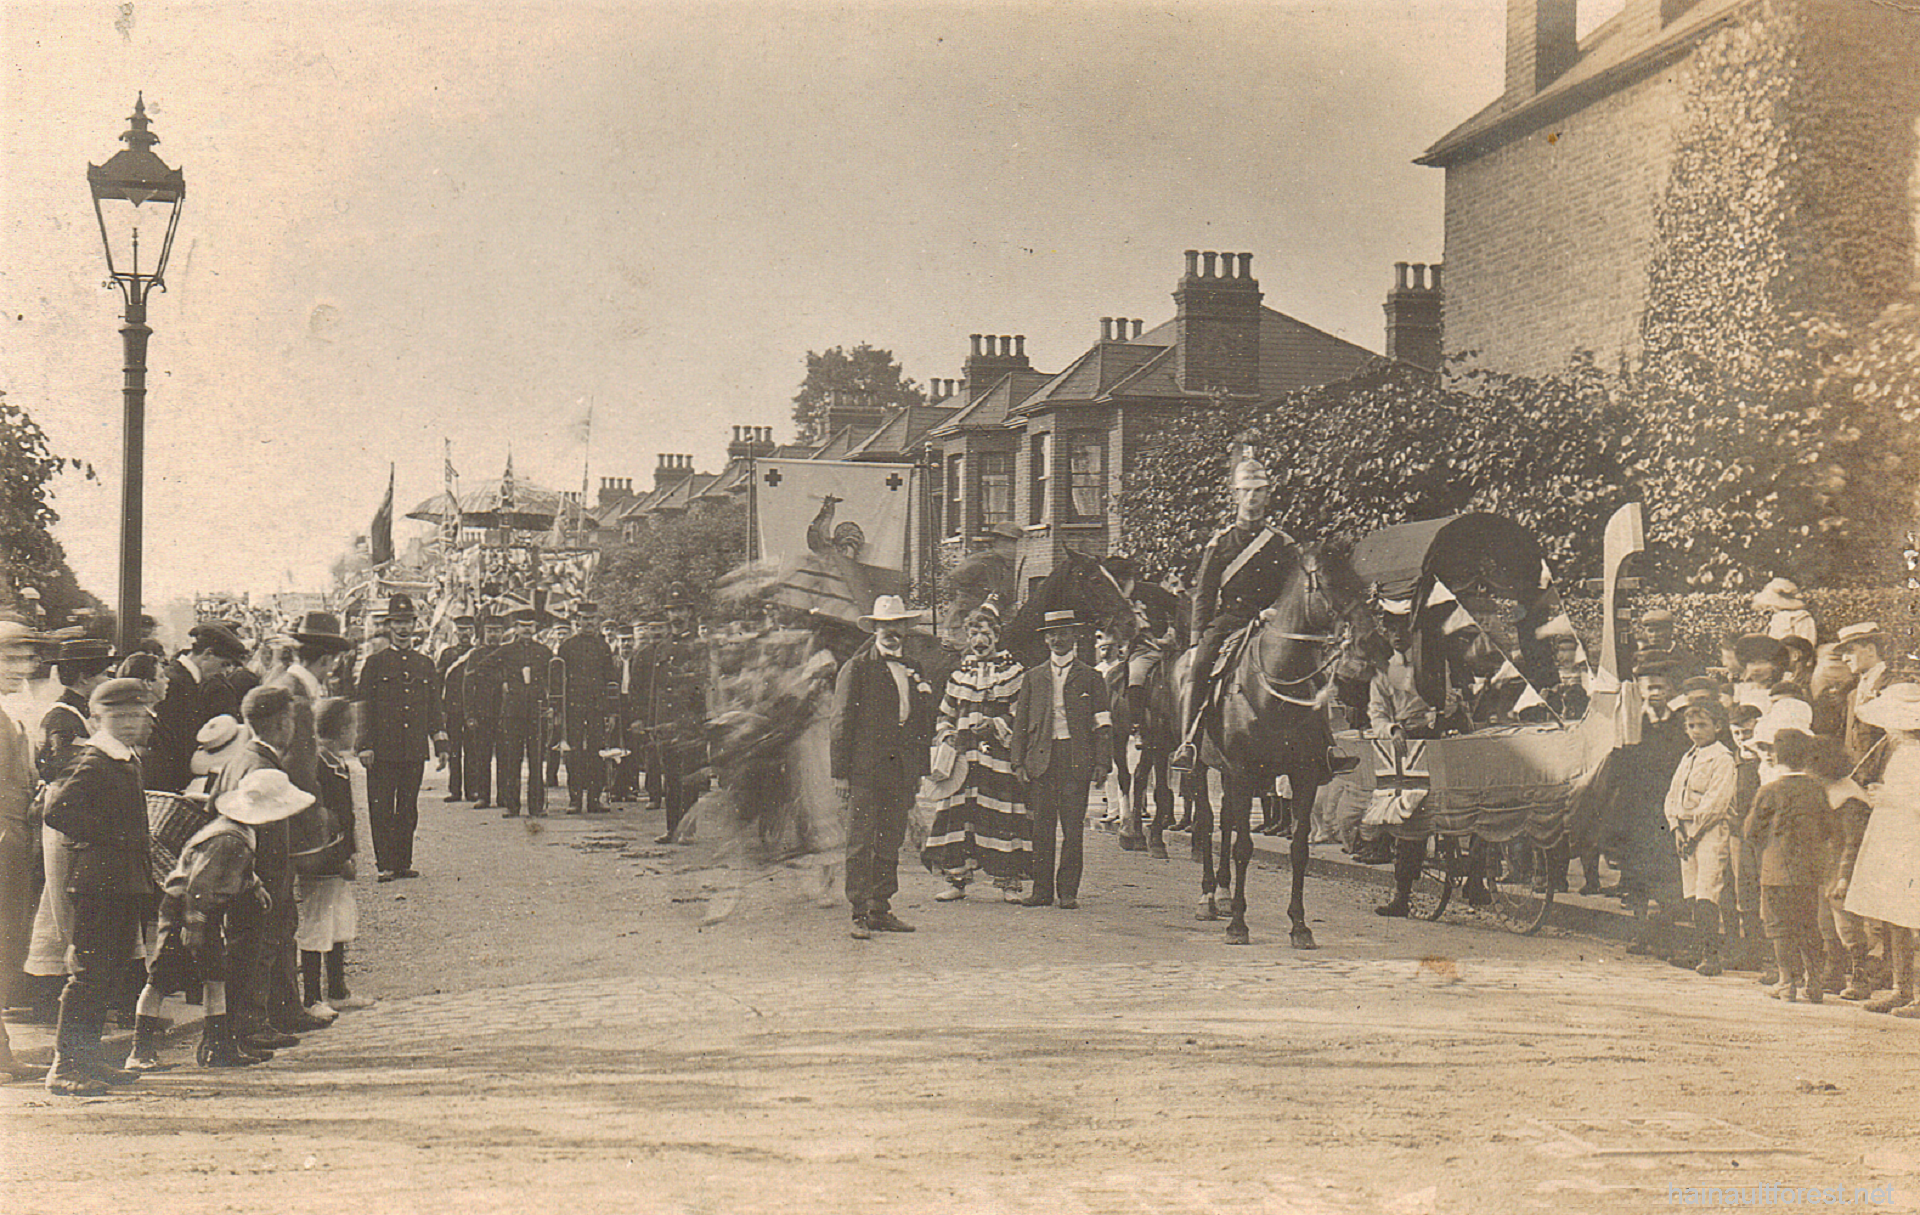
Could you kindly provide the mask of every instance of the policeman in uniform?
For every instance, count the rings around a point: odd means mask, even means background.
[[[499,751],[496,763],[496,780],[504,817],[517,817],[521,810],[521,773],[523,762],[527,773],[526,808],[530,816],[545,817],[545,792],[543,762],[545,752],[544,727],[550,661],[554,655],[532,636],[540,613],[530,608],[515,611],[511,616],[512,632],[510,640],[500,649],[493,662],[498,674]]]
[[[462,705],[465,714],[463,753],[465,768],[465,794],[475,800],[477,809],[492,808],[493,768],[499,745],[499,715],[501,692],[498,659],[504,644],[502,623],[497,616],[483,612],[478,620],[482,641],[463,659],[464,673],[460,678]]]
[[[614,676],[608,691],[606,719],[606,737],[625,753],[611,767],[609,796],[616,801],[633,801],[639,798],[638,778],[639,766],[636,747],[629,734],[630,723],[634,720],[637,693],[642,673],[635,647],[636,625],[609,625],[607,633],[611,640],[614,664]]]
[[[560,708],[564,738],[570,813],[584,813],[595,814],[606,812],[600,798],[606,787],[606,764],[600,753],[606,745],[607,692],[618,678],[613,654],[598,627],[599,606],[591,600],[576,603],[572,634],[558,646],[558,656],[565,666],[564,691]]]
[[[677,584],[671,591],[668,608],[668,636],[655,646],[649,668],[647,722],[650,728],[649,784],[652,788],[656,773],[666,812],[666,832],[655,843],[672,843],[682,818],[697,794],[693,773],[705,764],[704,730],[707,717],[707,658],[697,630],[694,606],[686,588]]]
[[[1192,634],[1198,639],[1191,677],[1192,686],[1182,743],[1169,762],[1175,770],[1190,771],[1196,766],[1199,728],[1211,691],[1214,664],[1226,639],[1253,621],[1278,597],[1299,561],[1299,544],[1267,520],[1272,484],[1264,466],[1250,456],[1236,465],[1232,487],[1236,513],[1235,522],[1215,534],[1202,551],[1192,612]],[[1352,770],[1356,762],[1333,751],[1330,725],[1326,739],[1330,770],[1336,773]],[[1314,715],[1325,726],[1324,715]]]
[[[415,610],[409,596],[395,594],[382,621],[392,645],[367,657],[356,690],[359,712],[358,756],[367,774],[369,822],[380,880],[417,877],[412,865],[413,839],[418,823],[418,793],[432,739],[441,732],[440,680],[433,661],[415,647]]]
[[[441,651],[436,660],[442,731],[440,742],[448,778],[448,792],[444,800],[450,803],[469,798],[463,765],[465,734],[464,680],[467,672],[467,660],[473,651],[476,620],[471,614],[454,617],[457,639]]]

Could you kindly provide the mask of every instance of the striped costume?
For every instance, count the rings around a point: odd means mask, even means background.
[[[1014,703],[1022,681],[1023,667],[1005,651],[986,656],[969,654],[946,683],[934,739],[935,745],[950,744],[957,753],[956,763],[967,765],[967,775],[959,787],[939,802],[921,857],[927,868],[961,884],[977,870],[986,872],[1001,886],[1018,885],[1028,876],[1031,854],[1031,825],[1020,780],[1013,775],[1010,758]]]

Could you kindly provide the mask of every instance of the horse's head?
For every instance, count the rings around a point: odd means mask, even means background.
[[[1312,646],[1318,651],[1313,663],[1321,674],[1342,680],[1365,680],[1386,664],[1393,650],[1379,619],[1369,590],[1352,568],[1344,547],[1318,543],[1298,548],[1298,566],[1272,611],[1281,628],[1279,639]]]
[[[1086,627],[1082,656],[1091,656],[1092,630],[1105,627],[1124,639],[1131,639],[1135,628],[1132,605],[1111,575],[1098,560],[1072,549],[1065,549],[1060,560],[1008,623],[1003,640],[1007,648],[1030,663],[1044,660],[1045,651],[1037,629],[1046,611],[1071,610],[1075,613]]]

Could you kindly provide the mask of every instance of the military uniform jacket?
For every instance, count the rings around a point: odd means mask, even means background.
[[[529,638],[510,642],[501,647],[494,660],[494,668],[498,674],[499,699],[498,714],[501,720],[537,721],[546,696],[549,664],[553,656],[546,646]]]
[[[1265,524],[1252,531],[1236,523],[1214,534],[1203,552],[1196,581],[1191,634],[1197,638],[1222,616],[1243,620],[1252,619],[1277,599],[1297,561],[1295,544],[1284,532]]]
[[[464,681],[467,670],[467,661],[475,647],[457,642],[443,648],[436,660],[437,684],[440,702],[441,728],[452,734],[465,720]]]
[[[79,750],[89,735],[87,721],[88,707],[86,699],[68,688],[43,716],[40,723],[41,741],[35,755],[35,766],[41,781],[51,783],[66,774],[79,757]]]
[[[655,732],[655,742],[693,744],[699,742],[707,717],[707,659],[704,647],[695,639],[673,637],[653,646],[646,684],[647,703],[643,718]]]
[[[465,719],[468,724],[490,723],[499,717],[501,689],[498,661],[504,646],[476,645],[452,671],[459,677]]]
[[[371,750],[377,763],[423,763],[430,755],[432,738],[440,732],[441,719],[438,689],[439,678],[431,659],[417,650],[394,647],[372,655],[366,661],[357,690],[360,705],[358,750]]]
[[[108,738],[83,746],[70,772],[51,789],[44,821],[72,841],[72,866],[67,879],[67,891],[77,894],[148,895],[152,890],[149,832],[141,762],[118,741]]]
[[[612,652],[603,638],[595,634],[583,632],[567,639],[558,646],[558,656],[565,664],[565,690],[562,712],[570,735],[585,728],[587,722],[606,711],[610,687],[618,688],[619,668]]]

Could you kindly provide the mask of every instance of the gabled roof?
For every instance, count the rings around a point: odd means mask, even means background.
[[[960,408],[950,419],[930,432],[933,437],[942,437],[968,430],[997,429],[1003,426],[1009,413],[1053,379],[1054,374],[1025,369],[1014,369],[1003,376],[970,404]]]
[[[1752,0],[1701,0],[1664,27],[1652,24],[1637,29],[1629,20],[1638,16],[1630,5],[1594,29],[1578,43],[1574,65],[1538,93],[1520,96],[1504,94],[1432,145],[1414,163],[1441,167],[1476,156],[1577,110],[1687,55],[1695,44]]]
[[[703,499],[723,499],[735,493],[744,493],[747,487],[749,462],[744,458],[731,458],[721,473],[714,477],[711,483],[694,496]]]
[[[850,452],[874,432],[868,429],[850,424],[833,433],[821,446],[810,453],[806,458],[825,460],[845,460]]]
[[[869,437],[850,450],[849,458],[859,459],[863,456],[875,458],[885,455],[904,454],[913,451],[927,434],[958,413],[957,407],[920,405],[907,407],[891,416]]]
[[[655,512],[676,512],[686,510],[692,501],[701,495],[719,479],[718,474],[705,474],[696,472],[669,488],[650,509]]]
[[[1100,342],[1010,412],[1010,416],[1029,413],[1053,403],[1200,397],[1207,395],[1180,387],[1175,356],[1179,323],[1176,317],[1128,342]],[[1347,378],[1379,357],[1375,353],[1263,305],[1260,311],[1260,365],[1259,396],[1265,399],[1290,391]]]

